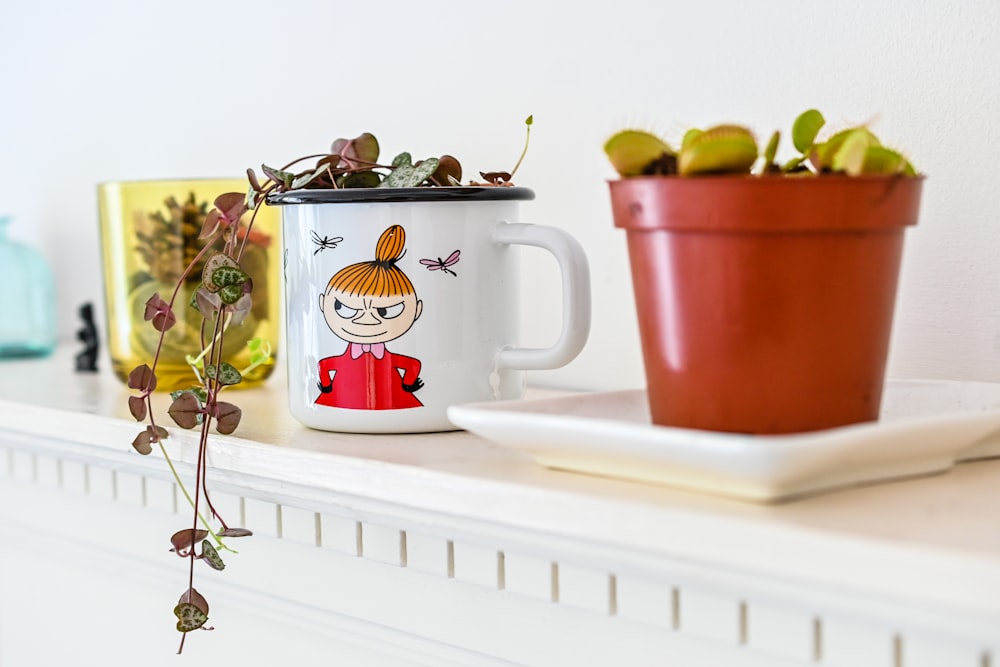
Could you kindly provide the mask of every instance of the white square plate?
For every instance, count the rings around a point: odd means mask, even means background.
[[[1000,384],[952,381],[890,380],[885,385],[880,421],[813,432],[774,436],[755,436],[665,427],[651,424],[644,390],[577,394],[555,398],[462,405],[449,408],[448,417],[457,426],[501,445],[522,451],[545,467],[685,488],[757,502],[777,502],[810,493],[859,484],[945,471],[960,461],[1000,456]]]

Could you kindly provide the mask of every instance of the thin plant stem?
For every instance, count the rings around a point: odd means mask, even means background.
[[[179,474],[162,441],[157,441],[166,462],[178,486],[188,502],[194,508],[195,504],[186,487],[182,481]],[[218,547],[235,553],[235,551],[229,548],[215,532],[210,523],[203,515],[199,514],[199,518],[205,528],[216,542]]]

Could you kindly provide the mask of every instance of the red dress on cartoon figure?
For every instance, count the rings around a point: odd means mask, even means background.
[[[418,359],[390,352],[385,345],[406,333],[421,315],[423,303],[417,298],[412,282],[396,264],[404,253],[405,231],[400,225],[393,225],[383,232],[376,245],[375,260],[360,262],[344,267],[332,277],[324,293],[319,295],[319,305],[327,325],[333,334],[349,344],[344,353],[322,359],[318,362],[317,405],[339,408],[373,410],[419,408],[424,404],[413,394],[422,388],[421,363]]]
[[[422,363],[414,358],[389,352],[382,343],[369,346],[374,350],[363,350],[362,344],[352,343],[343,354],[322,359],[318,364],[321,385],[332,385],[330,392],[321,392],[315,404],[333,407],[355,409],[372,409],[376,410],[420,407],[422,404],[411,391],[404,390],[403,386],[415,386]],[[333,373],[333,382],[328,381]]]

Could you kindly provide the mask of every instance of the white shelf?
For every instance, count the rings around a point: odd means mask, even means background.
[[[968,653],[973,667],[1000,655],[1000,527],[994,516],[1000,500],[1000,460],[963,464],[943,475],[846,490],[774,506],[759,506],[696,493],[543,469],[521,455],[462,432],[413,435],[348,435],[308,430],[287,414],[280,368],[264,387],[230,394],[245,412],[238,436],[212,436],[210,482],[258,535],[240,545],[242,554],[307,544],[357,559],[351,567],[387,568],[410,584],[430,578],[444,595],[469,585],[493,593],[481,619],[511,618],[541,601],[567,631],[582,632],[599,616],[616,624],[593,632],[590,642],[620,642],[635,627],[647,633],[646,649],[669,639],[671,652],[708,664],[816,664],[840,664],[829,656],[850,655],[852,666],[870,664],[838,648],[864,630],[894,661],[902,643]],[[127,413],[128,389],[110,374],[74,374],[71,350],[61,350],[49,360],[0,362],[0,522],[21,523],[17,498],[50,498],[54,518],[64,497],[110,500],[118,508],[139,479],[143,491],[138,516],[157,516],[156,502],[169,505],[172,482],[160,455],[139,456],[129,444],[140,428]],[[347,602],[327,610],[412,636],[523,664],[546,664],[546,643],[536,636],[534,648],[500,649],[473,631],[421,631],[421,624],[355,608]],[[172,435],[167,442],[176,461],[191,464],[195,451],[195,436],[165,423]],[[52,538],[87,540],[86,533],[60,527]],[[786,619],[791,629],[784,645],[773,619]],[[427,611],[449,617],[445,601]],[[208,636],[199,645],[226,643],[221,636]],[[398,604],[391,591],[381,593],[385,605]],[[170,507],[168,513],[186,517],[186,506]],[[907,664],[922,664],[910,649]],[[398,587],[400,601],[413,591]],[[782,653],[790,662],[768,662]],[[166,421],[166,397],[158,397]]]

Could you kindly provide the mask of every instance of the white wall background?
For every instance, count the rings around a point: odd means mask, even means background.
[[[904,148],[928,178],[920,225],[908,235],[891,366],[894,376],[1000,380],[1000,284],[995,274],[1000,251],[1000,130],[1000,4],[993,0],[905,1],[700,0],[696,2],[621,0],[611,3],[521,1],[453,3],[225,0],[0,2],[0,211],[15,216],[12,235],[37,246],[57,268],[62,337],[74,337],[77,304],[87,299],[101,303],[95,184],[107,180],[236,175],[263,161],[274,163],[324,147],[335,137],[373,131],[387,153],[457,154],[469,172],[511,167],[521,148],[524,116],[535,114],[532,146],[517,182],[535,188],[538,198],[521,212],[525,220],[562,226],[580,238],[592,261],[595,319],[589,348],[570,367],[535,376],[537,382],[596,389],[641,386],[642,375],[623,234],[612,227],[605,180],[613,176],[600,151],[604,138],[627,123],[658,130],[677,140],[687,127],[736,120],[766,133],[789,127],[797,112],[815,105],[838,125],[878,117],[875,128],[885,141]],[[558,329],[556,272],[541,255],[526,255],[526,342],[544,345]]]

